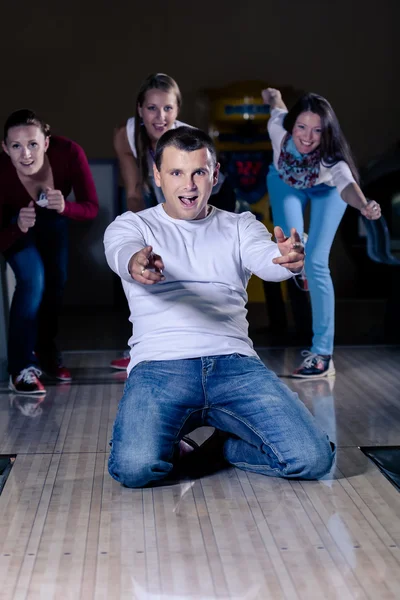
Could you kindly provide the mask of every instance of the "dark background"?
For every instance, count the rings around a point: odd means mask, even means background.
[[[399,66],[399,3],[395,0],[368,2],[362,0],[327,2],[313,0],[276,2],[256,0],[244,3],[225,0],[197,3],[180,0],[143,2],[130,2],[95,0],[41,3],[23,1],[3,3],[1,14],[1,75],[0,120],[19,107],[30,106],[48,120],[54,131],[69,136],[83,146],[90,158],[107,158],[113,155],[112,130],[114,125],[132,115],[137,88],[149,72],[160,71],[168,73],[178,81],[184,97],[182,117],[195,125],[201,125],[196,109],[196,98],[201,90],[241,80],[252,79],[318,92],[331,100],[358,160],[363,163],[398,139],[400,124],[399,100],[397,94]]]

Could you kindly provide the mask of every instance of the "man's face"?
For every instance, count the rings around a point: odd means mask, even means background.
[[[206,148],[188,152],[168,145],[163,152],[160,172],[154,164],[154,175],[156,184],[162,189],[165,199],[164,209],[169,216],[176,219],[190,220],[203,219],[207,214],[207,204],[211,194],[213,186],[218,182],[219,164],[214,165],[212,157]]]

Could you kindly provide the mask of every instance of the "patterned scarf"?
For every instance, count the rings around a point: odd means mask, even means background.
[[[283,141],[282,147],[278,162],[278,172],[281,179],[288,185],[297,189],[306,189],[314,186],[319,176],[321,160],[319,147],[309,154],[302,154],[298,152],[295,146],[291,136],[288,132]]]

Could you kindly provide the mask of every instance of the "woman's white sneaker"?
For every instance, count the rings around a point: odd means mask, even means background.
[[[331,356],[324,356],[305,350],[301,353],[304,359],[301,364],[292,374],[293,377],[298,378],[302,378],[313,379],[325,377],[334,376],[335,372],[334,364]]]

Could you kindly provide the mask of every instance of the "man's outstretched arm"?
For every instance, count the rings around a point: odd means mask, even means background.
[[[266,281],[283,281],[302,271],[304,263],[304,248],[297,233],[293,233],[291,237],[286,237],[280,228],[274,228],[278,243],[272,242],[272,237],[267,228],[250,213],[244,213],[241,217],[239,224],[240,247],[242,263],[247,270]]]

